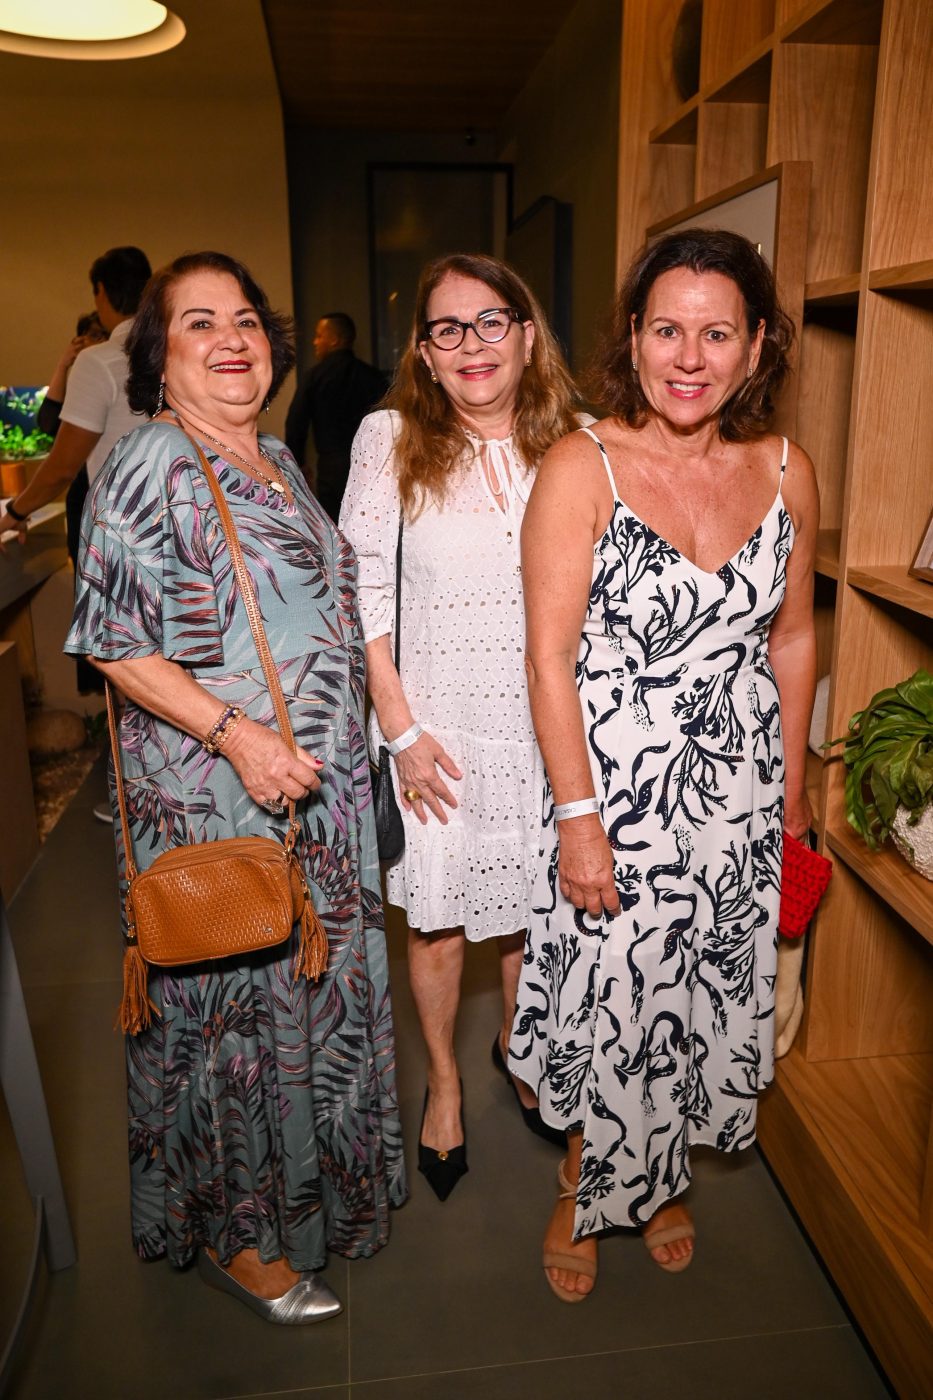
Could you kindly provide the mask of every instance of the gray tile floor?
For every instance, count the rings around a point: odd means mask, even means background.
[[[391,1244],[371,1261],[333,1261],[326,1276],[347,1305],[339,1319],[307,1329],[275,1329],[201,1283],[196,1275],[138,1261],[130,1250],[121,1041],[111,1028],[119,989],[112,832],[92,819],[91,808],[104,789],[95,771],[57,827],[11,910],[11,921],[79,1252],[79,1265],[45,1280],[10,1395],[12,1400],[267,1400],[273,1397],[331,1400],[623,1400],[687,1393],[693,1400],[872,1400],[889,1394],[758,1155],[697,1154],[692,1200],[699,1232],[696,1263],[678,1278],[658,1271],[635,1236],[619,1235],[603,1245],[597,1291],[585,1305],[569,1308],[551,1297],[540,1270],[540,1236],[552,1197],[558,1152],[528,1134],[488,1057],[498,1015],[495,957],[490,949],[471,949],[460,1032],[471,1170],[443,1206],[412,1168],[412,1200],[394,1216]],[[29,1253],[32,1217],[7,1118],[0,1118],[0,1347],[12,1321]],[[401,1098],[410,1158],[414,1155],[423,1086],[416,1025],[405,977],[402,927],[391,929]]]

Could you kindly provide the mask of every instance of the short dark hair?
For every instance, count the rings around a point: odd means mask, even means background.
[[[154,274],[146,287],[126,346],[130,368],[127,384],[127,397],[132,410],[153,416],[157,410],[160,385],[164,371],[169,313],[169,294],[179,280],[192,273],[207,270],[228,274],[236,280],[246,301],[255,309],[270,344],[272,360],[272,378],[268,400],[274,398],[295,362],[293,326],[289,317],[272,309],[265,293],[243,264],[225,253],[208,251],[184,254]]]
[[[105,338],[107,334],[104,329],[96,311],[92,311],[79,316],[76,325],[76,336],[84,336],[88,334],[93,330],[100,332]]]
[[[319,319],[332,323],[343,343],[352,346],[356,338],[356,328],[354,320],[346,312],[334,311],[326,314]]]
[[[114,310],[128,316],[136,312],[144,288],[151,275],[151,268],[148,258],[138,247],[130,245],[110,249],[95,260],[91,267],[89,275],[92,288],[102,285]]]
[[[695,227],[663,235],[642,248],[625,274],[612,309],[611,318],[587,380],[594,399],[632,428],[640,428],[646,422],[650,408],[633,365],[632,317],[637,331],[641,325],[651,287],[663,273],[683,267],[696,273],[715,272],[724,275],[736,284],[745,302],[749,335],[754,335],[761,320],[765,326],[759,362],[753,374],[721,409],[719,431],[725,441],[747,441],[767,432],[773,415],[775,398],[789,371],[788,355],[794,339],[794,326],[778,302],[773,275],[768,263],[749,240],[734,232]]]

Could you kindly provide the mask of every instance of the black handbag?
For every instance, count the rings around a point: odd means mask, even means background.
[[[377,765],[370,764],[370,769],[378,853],[380,861],[393,862],[403,853],[405,839],[404,827],[392,780],[391,759],[387,746],[383,744],[379,748]],[[396,559],[395,629],[394,654],[395,667],[399,671],[401,613],[400,608],[403,514],[400,514]]]

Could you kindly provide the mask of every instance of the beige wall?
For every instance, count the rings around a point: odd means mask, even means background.
[[[200,0],[183,8],[189,36],[176,50],[150,58],[119,62],[54,62],[0,53],[3,120],[0,135],[3,176],[0,383],[46,383],[79,313],[92,307],[87,271],[95,256],[115,244],[138,243],[155,266],[188,249],[215,247],[245,260],[277,306],[292,310],[286,171],[281,109],[259,0]],[[273,432],[281,428],[288,387],[268,417]]]
[[[617,147],[621,37],[621,0],[579,0],[553,43],[509,111],[499,133],[498,159],[514,164],[514,211],[517,218],[541,196],[549,195],[573,205],[573,305],[572,360],[577,371],[585,364],[593,347],[596,329],[611,300],[615,275]]]

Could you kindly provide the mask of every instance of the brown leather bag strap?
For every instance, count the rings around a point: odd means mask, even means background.
[[[267,641],[255,592],[243,558],[237,531],[223,492],[199,444],[194,442],[201,468],[212,493],[228,548],[234,573],[273,704],[281,735],[293,750],[297,752],[286,705],[275,665]]]
[[[113,757],[116,788],[124,845],[127,881],[135,879],[137,873],[129,831],[119,745],[111,683],[105,680],[105,689],[108,724]]]
[[[228,548],[233,569],[273,705],[281,736],[297,756],[297,748],[277,671],[268,644],[255,591],[244,561],[237,531],[223,492],[199,444],[189,438],[196,451],[203,474],[211,491]],[[293,831],[297,830],[295,802],[291,797],[288,801],[289,824]]]

